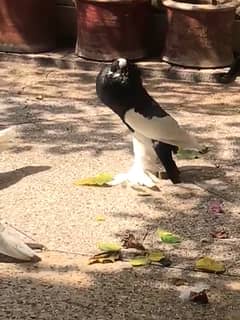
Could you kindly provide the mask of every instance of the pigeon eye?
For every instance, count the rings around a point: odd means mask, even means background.
[[[111,65],[111,71],[114,73],[118,71],[119,70],[119,66],[117,61]]]
[[[111,69],[111,70],[114,74],[117,70],[117,67],[115,66],[114,65]]]

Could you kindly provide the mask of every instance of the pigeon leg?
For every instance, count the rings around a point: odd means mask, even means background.
[[[151,188],[155,186],[156,184],[157,177],[153,178],[144,168],[144,159],[145,151],[136,139],[137,138],[133,137],[133,145],[134,157],[134,161],[133,165],[127,173],[124,173],[116,175],[114,179],[110,183],[110,185],[116,185],[120,184],[124,182],[128,182],[133,185],[138,185],[145,186]]]
[[[169,145],[161,142],[158,142],[154,147],[157,154],[165,169],[169,179],[175,184],[181,182],[180,176],[180,172],[176,165],[176,164],[172,157],[172,153],[174,146]]]

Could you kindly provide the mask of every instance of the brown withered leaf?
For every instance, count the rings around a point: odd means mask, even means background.
[[[43,251],[47,249],[43,244],[37,243],[25,243],[33,250],[38,250]]]
[[[195,292],[191,291],[190,293],[189,300],[196,303],[201,304],[208,304],[209,300],[208,302],[208,297],[206,291],[207,290],[204,290],[200,292]]]
[[[222,201],[220,200],[210,200],[208,203],[208,211],[210,214],[217,215],[221,213],[224,213],[224,209],[223,207],[224,205]]]
[[[186,301],[188,301],[200,304],[207,304],[208,302],[207,290],[209,290],[209,285],[208,285],[204,283],[197,283],[193,286],[186,286],[184,285],[180,290],[180,296],[181,300]]]
[[[229,237],[228,233],[223,229],[221,230],[217,230],[210,233],[213,238],[220,239],[228,239]]]
[[[97,263],[113,263],[118,260],[120,260],[120,252],[118,251],[112,251],[114,252],[109,251],[107,252],[102,252],[93,256],[94,257],[89,258],[89,262],[88,263],[89,265]]]
[[[136,240],[135,236],[131,233],[129,234],[128,234],[121,240],[122,244],[123,247],[127,249],[130,248],[134,248],[138,250],[145,251],[145,247],[138,241]]]

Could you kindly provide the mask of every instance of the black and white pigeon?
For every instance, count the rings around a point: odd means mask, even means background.
[[[124,58],[119,58],[109,65],[103,67],[99,73],[96,80],[96,92],[102,103],[111,108],[117,114],[132,133],[134,157],[134,163],[128,173],[117,175],[111,184],[117,184],[124,181],[128,181],[133,184],[140,184],[151,188],[155,183],[160,164],[165,168],[168,178],[174,183],[180,183],[180,172],[175,162],[172,157],[172,153],[176,153],[179,148],[191,150],[202,150],[196,139],[190,135],[182,128],[178,124],[148,93],[143,85],[139,68],[133,63]]]
[[[24,242],[14,231],[11,227],[9,227],[7,223],[1,222],[0,223],[0,253],[9,257],[23,261],[37,261],[41,260],[30,247],[26,244]]]
[[[16,128],[17,127],[13,126],[2,130],[0,130],[0,152],[4,151],[12,146],[16,143]]]

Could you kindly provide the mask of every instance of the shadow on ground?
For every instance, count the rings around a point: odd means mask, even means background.
[[[15,275],[1,276],[0,288],[2,293],[0,315],[9,320],[17,319],[21,309],[21,317],[25,319],[91,319],[95,320],[99,319],[114,319],[118,320],[125,319],[183,319],[192,319],[193,315],[195,320],[210,319],[217,319],[222,320],[240,310],[235,298],[239,295],[240,288],[236,286],[237,282],[228,278],[220,279],[214,275],[210,281],[205,274],[198,275],[181,272],[174,274],[170,273],[165,269],[151,267],[147,268],[132,269],[125,264],[119,268],[118,263],[99,267],[93,266],[86,268],[73,258],[70,262],[53,260],[50,265],[41,263],[37,266],[19,266]],[[180,289],[174,283],[175,279],[185,279],[187,285],[202,281],[210,283],[209,300],[209,305],[203,306],[181,301],[179,294]],[[20,272],[25,269],[28,273],[23,276]]]
[[[52,167],[48,166],[27,166],[22,168],[13,170],[8,172],[0,173],[0,190],[7,188],[12,185],[17,183],[22,179],[30,175],[31,175],[44,171],[48,170]]]
[[[95,85],[96,71],[78,70],[74,69],[62,70],[56,68],[28,67],[23,63],[22,67],[18,65],[10,67],[3,60],[0,64],[0,74],[2,79],[1,90],[5,105],[1,108],[0,117],[0,125],[5,126],[13,124],[33,124],[32,131],[23,128],[21,137],[27,143],[38,143],[51,146],[47,151],[55,153],[77,152],[87,149],[96,149],[96,153],[100,152],[100,145],[111,150],[125,149],[127,145],[123,142],[122,131],[119,135],[116,130],[119,126],[119,120],[107,109],[101,106],[95,95]],[[187,121],[186,128],[191,132],[197,135],[201,142],[214,146],[214,150],[219,151],[221,142],[218,136],[218,132],[224,132],[228,129],[228,137],[224,136],[232,144],[237,146],[240,138],[230,133],[234,117],[239,115],[239,107],[240,100],[237,86],[227,86],[203,84],[199,85],[170,81],[163,81],[156,77],[146,78],[146,84],[153,96],[172,114],[184,124],[181,118],[186,115],[192,119]],[[232,117],[231,123],[224,123],[224,117]],[[67,144],[73,144],[64,149]],[[210,124],[207,117],[211,118]],[[215,122],[219,121],[219,125]],[[207,136],[203,134],[207,132]]]

